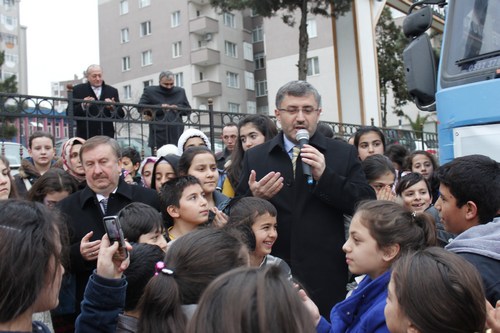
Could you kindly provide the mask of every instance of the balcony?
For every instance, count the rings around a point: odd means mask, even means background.
[[[192,84],[192,91],[193,97],[207,97],[205,98],[219,96],[222,94],[222,86],[220,82],[210,81],[205,80],[207,81],[203,81]]]
[[[199,48],[201,49],[193,50],[191,53],[191,64],[193,64],[203,66],[208,66],[215,65],[220,63],[220,52],[216,50],[208,48]]]
[[[203,35],[206,36],[206,34],[211,33],[209,34],[216,33],[219,31],[219,25],[218,20],[205,16],[201,16],[190,20],[189,25],[189,32],[191,33],[195,33],[199,35]]]

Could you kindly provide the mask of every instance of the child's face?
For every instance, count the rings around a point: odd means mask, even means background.
[[[155,230],[157,231],[152,231],[146,234],[141,235],[138,240],[138,243],[144,243],[159,246],[165,253],[167,248],[167,243],[165,239],[162,234],[161,230]]]
[[[214,156],[210,153],[202,153],[196,155],[193,159],[190,167],[188,170],[188,174],[193,176],[197,178],[200,182],[205,193],[210,194],[214,192],[216,188],[219,177],[216,162]]]
[[[12,186],[10,177],[9,176],[9,170],[2,160],[0,160],[0,200],[4,200],[8,199],[11,191],[11,186]]]
[[[55,153],[52,141],[49,137],[39,137],[32,140],[31,147],[29,150],[29,153],[33,160],[36,165],[44,166],[44,167],[49,165],[54,157]]]
[[[156,191],[160,191],[162,185],[168,181],[173,179],[177,177],[174,170],[172,166],[167,162],[161,162],[161,163],[157,165],[155,172],[155,181]]]
[[[407,317],[401,310],[395,293],[394,282],[392,276],[388,288],[388,296],[386,300],[386,305],[384,311],[386,322],[387,327],[391,333],[404,333],[408,332],[409,319]]]
[[[150,162],[145,164],[142,170],[142,176],[144,180],[145,184],[145,187],[150,188],[151,188],[152,173],[154,166],[154,162]]]
[[[64,191],[52,191],[46,194],[45,198],[43,200],[44,205],[45,205],[50,208],[54,208],[57,203],[67,197],[70,193],[68,191],[62,190]]]
[[[172,216],[175,218],[176,217],[188,223],[193,224],[200,225],[208,221],[209,213],[208,205],[203,188],[198,184],[193,184],[185,188],[179,201],[179,207],[176,207],[176,216]]]
[[[139,165],[137,162],[135,166],[129,157],[122,157],[121,160],[122,164],[122,168],[128,171],[128,172],[132,177],[135,176],[137,170],[139,166]]]
[[[388,268],[387,262],[383,260],[384,256],[384,252],[379,248],[377,242],[370,234],[369,230],[361,222],[361,212],[357,212],[353,218],[349,230],[349,237],[342,248],[346,255],[346,260],[349,270],[354,274],[367,274],[373,279],[384,273]]]
[[[196,136],[194,137],[192,137],[187,140],[186,141],[184,145],[184,150],[186,150],[191,147],[200,146],[206,146],[206,144],[204,140],[200,137]]]
[[[395,179],[395,175],[391,172],[390,171],[388,172],[382,176],[370,182],[370,184],[374,189],[377,193],[381,190],[386,187],[388,187],[392,188],[394,184]]]
[[[403,200],[404,206],[412,211],[419,212],[423,212],[430,206],[431,202],[431,196],[428,190],[427,184],[422,180],[415,184],[402,191],[401,196]]]
[[[382,141],[378,133],[374,132],[368,132],[360,137],[358,145],[358,154],[361,161],[365,160],[367,156],[379,154],[383,156],[384,150]]]
[[[239,134],[242,145],[243,150],[245,151],[253,147],[261,144],[265,142],[265,136],[258,130],[254,124],[250,123],[241,126]]]
[[[445,229],[449,232],[457,235],[461,233],[469,228],[473,226],[466,218],[468,206],[469,205],[465,204],[461,207],[457,207],[457,202],[456,198],[452,195],[448,187],[442,184],[439,186],[440,196],[438,200],[436,201],[435,206],[439,213],[440,217]]]
[[[277,222],[276,217],[273,217],[268,213],[261,215],[256,217],[252,226],[252,230],[255,236],[256,240],[256,245],[254,255],[260,258],[265,256],[271,253],[272,247],[277,238]]]
[[[426,155],[420,154],[418,154],[413,157],[412,162],[412,172],[421,173],[424,177],[424,178],[428,180],[432,175],[434,171],[432,162]]]

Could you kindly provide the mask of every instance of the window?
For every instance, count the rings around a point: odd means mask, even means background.
[[[128,56],[122,58],[122,71],[126,71],[130,70],[130,57]]]
[[[249,61],[253,61],[253,45],[249,43],[245,42],[243,42],[243,47],[244,59]]]
[[[56,138],[60,138],[60,126],[57,125],[59,124],[55,124],[55,134]],[[50,130],[49,131],[50,133]]]
[[[268,93],[267,88],[267,80],[262,80],[260,81],[256,81],[255,87],[256,97],[258,97],[267,96]]]
[[[237,88],[239,88],[239,76],[237,73],[229,72],[230,71],[226,72],[226,82],[228,87]]]
[[[247,101],[247,113],[251,114],[255,114],[256,112],[256,102],[252,101]]]
[[[176,11],[171,14],[171,27],[176,27],[180,25],[180,11]]]
[[[139,8],[141,8],[149,6],[151,1],[149,0],[139,0]]]
[[[132,99],[132,96],[131,85],[126,85],[123,87],[123,91],[124,99],[127,100]]]
[[[262,52],[258,53],[257,52],[254,56],[254,60],[255,70],[262,69],[266,68],[265,67],[265,54]]]
[[[263,41],[264,35],[263,29],[261,25],[253,30],[252,31],[252,42],[254,43],[258,42]]]
[[[152,64],[152,52],[151,50],[147,50],[147,51],[142,52],[141,61],[142,66],[147,66]]]
[[[226,56],[231,56],[229,57],[237,58],[237,45],[234,43],[227,41],[225,41],[225,52]]]
[[[228,112],[237,113],[239,113],[240,109],[240,104],[236,103],[229,102],[228,105]]]
[[[307,30],[308,36],[309,38],[313,38],[317,37],[317,29],[316,20],[314,19],[308,19],[307,22]]]
[[[15,66],[18,62],[18,55],[16,54],[9,53],[5,52],[4,54],[4,58],[5,64],[6,65],[10,67],[11,67]]]
[[[17,20],[15,17],[6,15],[1,15],[0,18],[1,23],[5,25],[10,29],[8,30],[13,30],[10,28],[17,26]]]
[[[248,90],[252,90],[252,92],[255,88],[254,74],[251,72],[249,72],[245,71],[245,88]]]
[[[182,55],[182,51],[181,49],[182,45],[181,41],[179,41],[172,44],[172,56],[173,58],[177,58],[181,56]]]
[[[127,28],[123,28],[125,29],[121,29],[121,43],[125,43],[129,42],[129,29]]]
[[[224,13],[223,14],[223,19],[224,25],[231,28],[235,28],[236,27],[235,22],[235,15],[231,13],[226,12]]]
[[[320,72],[319,65],[319,61],[318,57],[307,58],[307,65],[308,67],[307,72],[307,76],[318,75]]]
[[[129,11],[128,4],[128,0],[121,0],[120,3],[120,15],[123,15],[128,13]]]
[[[174,75],[175,85],[176,86],[180,87],[184,87],[184,83],[183,74],[181,71],[181,73],[177,73]]]
[[[153,80],[151,79],[149,80],[143,81],[143,86],[146,87],[153,85]]]
[[[147,22],[142,22],[140,26],[140,35],[141,37],[146,36],[151,34],[151,21],[145,21]]]
[[[257,107],[257,113],[262,114],[267,114],[265,115],[269,114],[269,107],[268,105],[265,105]]]

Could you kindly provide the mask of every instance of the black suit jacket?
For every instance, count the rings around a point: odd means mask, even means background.
[[[100,240],[105,233],[103,222],[104,215],[100,205],[94,192],[88,186],[83,189],[72,194],[66,198],[59,202],[58,206],[66,219],[70,235],[70,272],[76,275],[76,308],[78,313],[80,309],[79,304],[83,299],[83,295],[88,279],[92,272],[96,267],[96,260],[92,261],[85,261],[81,255],[80,250],[80,241],[88,232],[93,231],[93,235],[90,241]],[[159,197],[156,191],[135,185],[130,185],[121,179],[116,192],[111,194],[108,201],[107,211],[107,215],[115,215],[124,207],[130,203],[135,202],[141,202],[149,205],[160,211],[160,206]]]
[[[96,135],[105,135],[110,137],[114,137],[115,132],[112,119],[123,118],[125,113],[121,107],[112,107],[101,105],[91,105],[88,110],[82,108],[82,102],[76,102],[73,104],[75,117],[82,117],[88,119],[82,119],[76,120],[77,127],[76,136],[87,139]],[[73,98],[78,99],[83,99],[89,96],[95,98],[96,100],[103,101],[108,98],[114,98],[114,102],[120,103],[118,90],[110,85],[106,85],[103,81],[100,98],[98,100],[89,82],[74,86],[73,91]]]
[[[375,198],[375,192],[367,182],[354,147],[343,142],[327,138],[320,134],[313,135],[309,142],[325,156],[326,168],[320,180],[309,186],[303,174],[300,156],[297,162],[297,177],[294,179],[291,159],[284,148],[283,137],[281,133],[270,141],[245,151],[241,180],[237,188],[237,195],[251,195],[248,185],[249,172],[255,169],[258,181],[271,171],[279,171],[284,178],[284,188],[270,200],[278,210],[278,238],[273,247],[272,254],[286,260],[291,267],[293,276],[302,282],[313,300],[318,306],[322,315],[328,318],[332,306],[345,298],[348,273],[344,253],[341,248],[345,241],[343,214],[352,214],[355,206],[362,199]]]

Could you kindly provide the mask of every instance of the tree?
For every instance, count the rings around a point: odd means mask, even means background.
[[[16,93],[17,91],[17,79],[15,75],[14,75],[2,81],[0,81],[0,92],[11,93]],[[1,51],[0,54],[0,68],[3,66],[5,58],[5,51]]]
[[[307,31],[307,19],[308,13],[330,17],[338,17],[350,10],[352,0],[258,0],[210,0],[211,5],[219,9],[224,12],[229,12],[234,10],[253,9],[257,14],[267,18],[275,16],[279,13],[284,23],[292,27],[296,24],[293,13],[300,9],[299,38],[299,45],[298,76],[298,80],[306,80],[307,74],[307,54],[309,43],[309,37]]]
[[[0,138],[5,139],[9,139],[17,134],[17,128],[9,122],[9,118],[5,117],[0,117]],[[17,93],[17,79],[15,75],[8,78],[3,81],[0,81],[0,92],[9,93]],[[4,63],[5,57],[5,51],[0,51],[0,70]]]
[[[434,114],[432,113],[428,113],[424,116],[421,116],[419,112],[414,120],[410,117],[408,115],[404,114],[404,116],[409,122],[412,129],[415,133],[417,139],[422,140],[423,136],[423,132],[424,126],[428,118]]]
[[[402,106],[406,105],[410,99],[406,85],[404,67],[402,56],[403,51],[408,42],[402,31],[402,29],[395,24],[389,8],[385,7],[382,12],[376,27],[376,37],[378,66],[382,119],[382,127],[386,127],[387,123],[387,116],[388,96],[390,91],[392,90],[394,101],[393,112],[398,114],[402,112]]]

